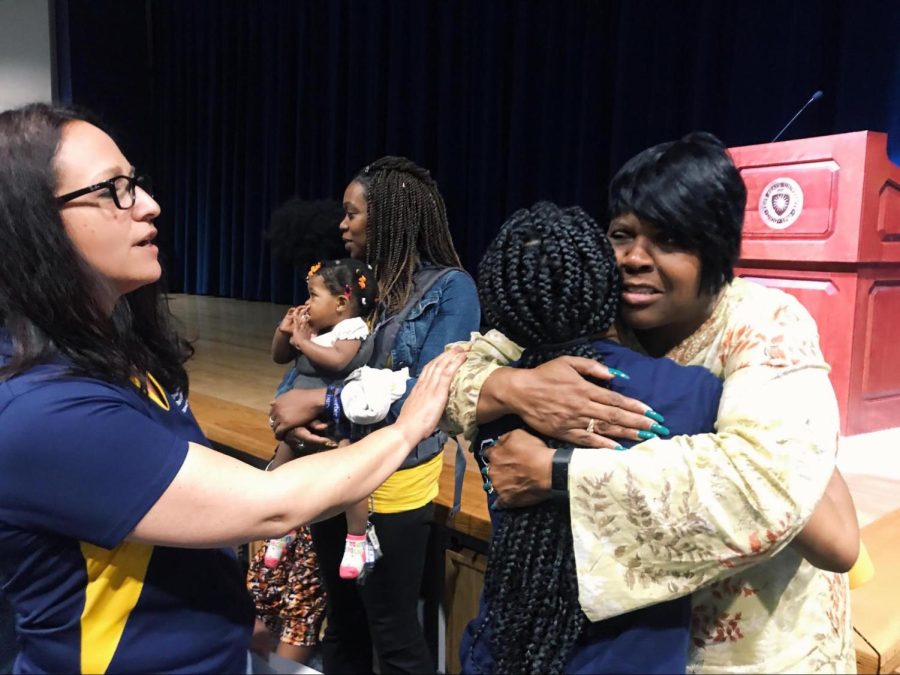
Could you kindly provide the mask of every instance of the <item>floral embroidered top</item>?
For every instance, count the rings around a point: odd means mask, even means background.
[[[715,433],[645,441],[622,454],[582,448],[574,452],[568,474],[580,603],[593,622],[690,593],[693,616],[689,672],[855,672],[847,577],[815,569],[788,545],[810,516],[833,470],[838,436],[838,411],[813,320],[796,298],[738,278],[725,288],[713,314],[700,329],[666,355],[682,365],[702,365],[724,380]],[[495,369],[519,357],[520,348],[495,330],[473,339],[469,358],[455,378],[444,422],[448,429],[474,437],[476,404],[482,384]],[[634,337],[625,337],[626,345],[641,350]]]

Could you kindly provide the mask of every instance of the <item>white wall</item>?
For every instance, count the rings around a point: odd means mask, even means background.
[[[0,0],[0,111],[34,101],[51,101],[53,94],[51,31],[49,4],[51,0]]]

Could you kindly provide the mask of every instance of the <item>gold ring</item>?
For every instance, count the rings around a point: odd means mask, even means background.
[[[586,429],[587,433],[594,433],[595,423],[596,425],[596,420],[593,418],[591,418],[588,424]]]

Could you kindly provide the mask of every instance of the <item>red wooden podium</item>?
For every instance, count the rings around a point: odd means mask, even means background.
[[[900,425],[900,168],[888,160],[885,133],[860,132],[729,149],[746,183],[748,195],[738,275],[794,294],[817,320],[825,358],[832,367],[831,375],[841,412],[841,433],[846,436]]]

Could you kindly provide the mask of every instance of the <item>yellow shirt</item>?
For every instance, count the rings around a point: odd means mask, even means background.
[[[437,496],[439,488],[439,480],[443,465],[443,450],[432,459],[415,467],[398,471],[393,474],[373,493],[374,509],[375,513],[397,513],[413,510],[424,506],[430,502]]]

